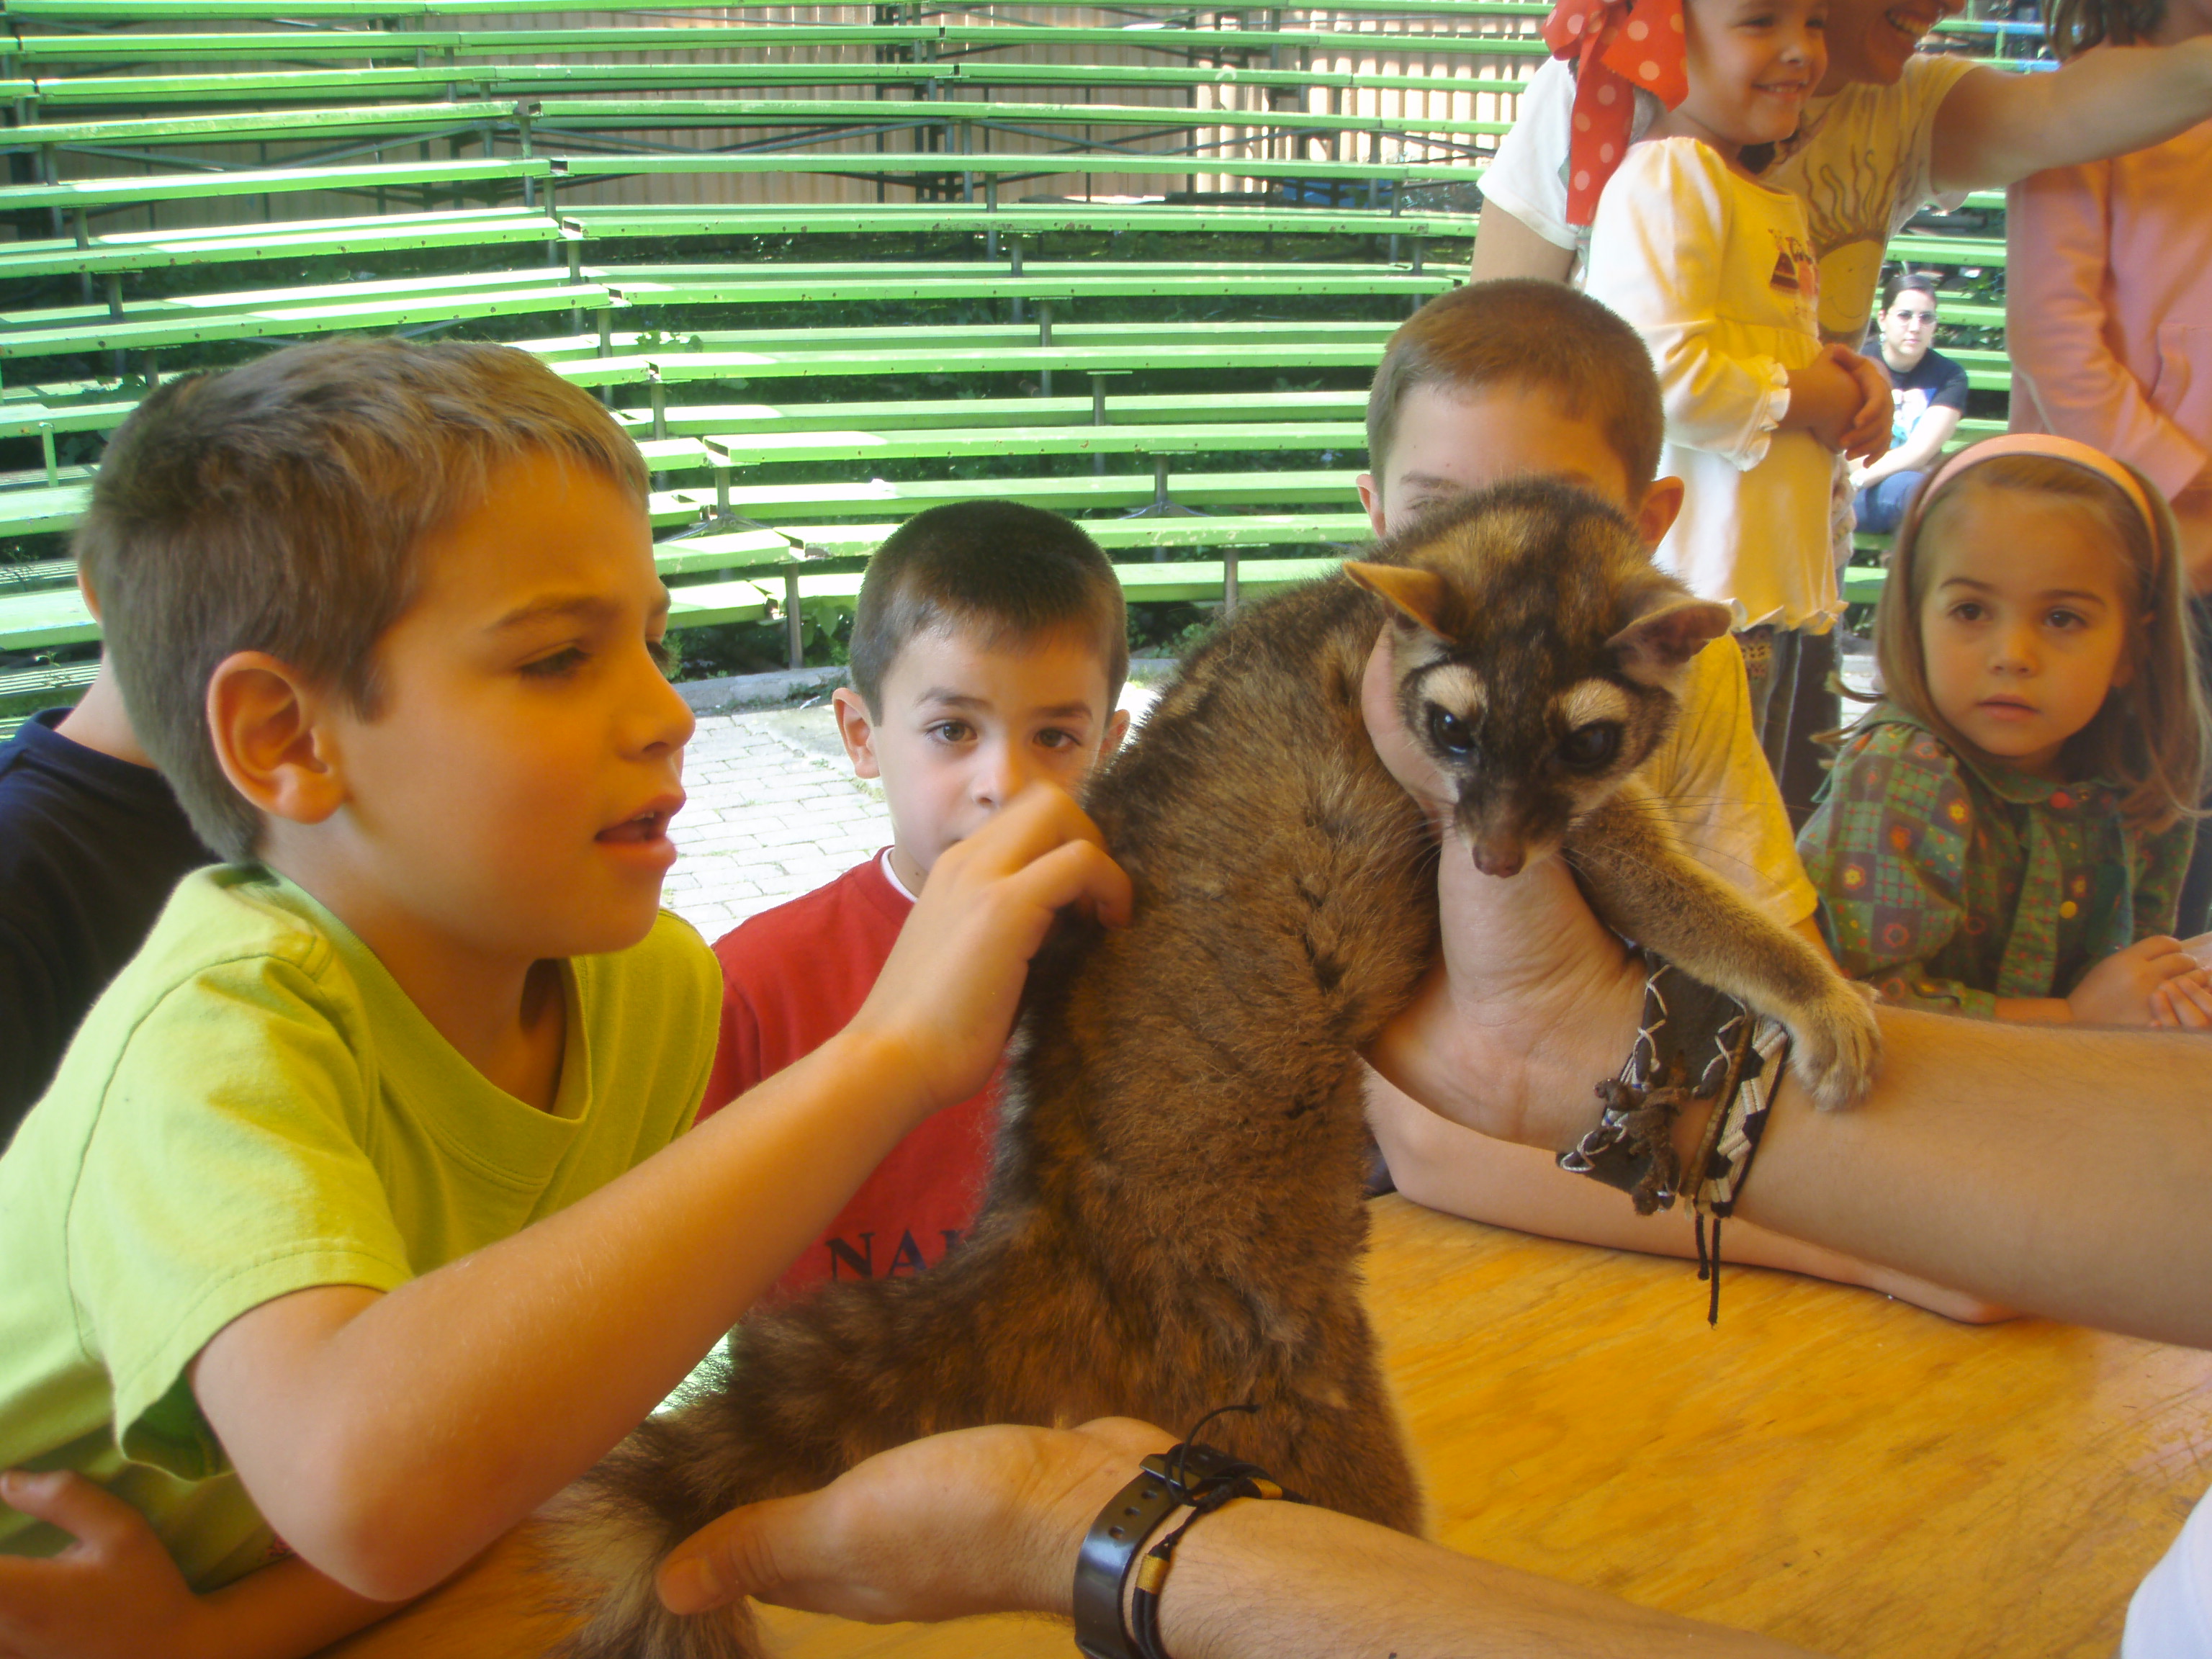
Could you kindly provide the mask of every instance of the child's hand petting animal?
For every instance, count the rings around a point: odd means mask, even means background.
[[[215,1650],[202,1640],[204,1610],[138,1510],[72,1472],[0,1474],[0,1502],[69,1533],[76,1540],[52,1559],[0,1556],[0,1659],[173,1659]]]
[[[2172,1025],[2197,1030],[2212,1025],[2212,989],[2207,989],[2207,972],[2181,942],[2167,935],[2148,937],[2105,959],[2091,969],[2065,1000],[2074,1022],[2110,1025]]]
[[[985,1084],[1004,1048],[1030,964],[1060,909],[1074,906],[1109,927],[1126,923],[1132,906],[1130,880],[1106,852],[1098,829],[1066,793],[1048,783],[1030,785],[975,835],[951,846],[936,862],[867,1000],[848,1027],[848,1036],[885,1044],[902,1053],[933,1109],[967,1098]]]

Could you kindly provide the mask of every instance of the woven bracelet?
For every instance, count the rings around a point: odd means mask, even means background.
[[[1788,1036],[1778,1021],[1753,1015],[1734,999],[1695,980],[1649,951],[1643,953],[1649,970],[1638,1033],[1620,1076],[1596,1086],[1603,1105],[1598,1123],[1558,1160],[1560,1167],[1626,1191],[1641,1215],[1672,1207],[1678,1194],[1687,1196],[1694,1211],[1699,1280],[1710,1280],[1709,1322],[1717,1322],[1720,1222],[1731,1214],[1763,1132],[1773,1085],[1787,1060]],[[1711,1108],[1700,1143],[1686,1171],[1674,1150],[1672,1128],[1681,1110],[1698,1104]],[[1705,1223],[1713,1221],[1709,1249]]]

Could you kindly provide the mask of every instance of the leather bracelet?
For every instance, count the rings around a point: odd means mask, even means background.
[[[1186,1443],[1143,1459],[1139,1474],[1106,1505],[1086,1534],[1075,1567],[1073,1601],[1076,1646],[1089,1659],[1164,1659],[1158,1641],[1158,1598],[1175,1545],[1194,1520],[1237,1497],[1300,1498],[1284,1491],[1256,1467],[1203,1443]],[[1194,1513],[1138,1564],[1145,1542],[1173,1510],[1188,1504]],[[1134,1628],[1123,1620],[1123,1601],[1133,1571],[1137,1575]]]

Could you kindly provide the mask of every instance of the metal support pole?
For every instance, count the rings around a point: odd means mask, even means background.
[[[805,668],[804,650],[804,629],[800,606],[798,574],[787,572],[784,578],[784,595],[788,661],[789,667],[794,671]]]
[[[1039,321],[1039,343],[1041,348],[1049,348],[1052,343],[1052,308],[1049,301],[1040,301],[1037,307]],[[1040,369],[1040,395],[1046,398],[1051,397],[1053,392],[1052,371],[1048,365]]]
[[[50,485],[58,484],[58,456],[54,434],[51,423],[41,423],[39,428],[46,482]]]
[[[649,394],[652,416],[653,438],[664,441],[668,435],[666,419],[666,389],[656,367],[649,369]]]
[[[1231,616],[1236,612],[1239,601],[1238,571],[1237,554],[1234,549],[1224,550],[1224,616]]]
[[[730,468],[719,465],[713,468],[716,490],[716,508],[718,514],[730,512]]]

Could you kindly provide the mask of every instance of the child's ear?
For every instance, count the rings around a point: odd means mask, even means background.
[[[833,693],[832,706],[840,736],[856,776],[872,779],[881,775],[874,748],[875,722],[860,693],[851,689],[840,687]]]
[[[1669,531],[1679,514],[1685,498],[1686,485],[1681,478],[1668,477],[1655,480],[1646,489],[1634,514],[1638,537],[1649,549],[1656,549]]]
[[[1708,644],[1730,629],[1734,616],[1728,606],[1685,595],[1667,598],[1662,589],[1660,600],[1607,641],[1621,672],[1641,684],[1655,684],[1668,678]]]
[[[263,652],[239,652],[221,661],[210,678],[205,707],[212,746],[228,780],[259,812],[307,825],[324,822],[345,802],[345,787],[322,721],[329,701],[289,665]]]
[[[1388,535],[1382,486],[1371,472],[1362,472],[1355,480],[1356,487],[1375,536],[1378,540]]]
[[[1102,760],[1115,754],[1125,740],[1131,724],[1131,711],[1117,708],[1112,713],[1107,723],[1098,751],[1098,757]]]
[[[1436,573],[1404,567],[1349,561],[1343,569],[1355,582],[1388,601],[1402,617],[1442,639],[1455,639],[1457,631],[1449,613],[1450,595],[1446,580]]]

